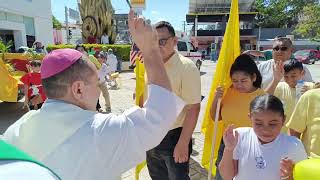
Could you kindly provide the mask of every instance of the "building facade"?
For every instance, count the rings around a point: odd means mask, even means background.
[[[189,0],[189,11],[185,18],[188,25],[192,25],[191,31],[189,33],[192,41],[196,43],[199,50],[204,51],[208,55],[214,52],[218,54],[220,50],[228,19],[229,19],[229,13],[231,5],[231,0]],[[305,49],[320,49],[320,43],[308,40],[298,36],[293,36],[293,28],[260,28],[256,26],[256,15],[258,14],[253,7],[254,0],[239,0],[240,45],[242,51],[247,50],[269,49],[272,48],[273,39],[277,36],[290,37],[293,41],[294,46],[296,50]]]
[[[26,46],[31,47],[34,42],[37,41],[42,42],[43,45],[53,44],[53,34],[52,21],[51,0],[0,0],[0,36],[1,40],[7,42],[11,39],[14,43],[13,49],[17,49],[21,46]]]
[[[128,22],[128,14],[114,14],[113,18],[113,22],[115,26],[117,35],[115,42],[115,43],[120,44],[126,44],[130,43],[129,31]]]
[[[208,56],[212,50],[219,52],[222,42],[224,33],[225,33],[227,22],[229,18],[229,14],[231,5],[231,0],[213,0],[209,1],[205,0],[189,0],[189,11],[186,17],[186,21],[189,25],[193,25],[190,34],[192,40],[197,42],[198,46],[196,47],[200,50],[205,51]],[[241,47],[243,49],[255,49],[257,37],[254,33],[254,20],[257,13],[258,12],[254,12],[252,7],[255,0],[239,0],[240,41]]]

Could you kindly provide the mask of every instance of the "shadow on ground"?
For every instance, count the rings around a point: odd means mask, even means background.
[[[26,110],[22,108],[23,106],[23,102],[10,103],[8,102],[0,102],[0,134],[3,134],[6,129],[17,120],[26,113]]]
[[[190,163],[189,175],[191,180],[206,180],[208,175],[207,170],[202,167],[201,166],[198,162],[193,159],[193,157],[190,158],[190,161],[189,165]],[[198,155],[200,153],[198,152],[194,150],[193,149],[192,156]]]

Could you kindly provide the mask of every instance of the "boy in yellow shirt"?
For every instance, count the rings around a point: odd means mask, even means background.
[[[284,81],[286,82],[279,82],[274,92],[274,95],[280,99],[284,105],[285,112],[286,118],[287,116],[286,120],[286,124],[290,118],[295,107],[297,101],[299,97],[297,97],[296,90],[296,86],[298,81],[302,79],[303,79],[305,72],[304,72],[302,63],[295,59],[291,59],[289,62],[285,63],[283,67],[284,73]],[[308,82],[304,82],[304,86],[302,92],[300,93],[303,93],[310,89],[314,89],[314,83]],[[282,128],[282,132],[286,133],[288,130],[285,126]]]
[[[289,129],[289,134],[300,138],[302,133],[302,141],[304,145],[307,152],[308,156],[320,158],[320,102],[320,89],[314,89],[310,90],[303,95],[301,97],[297,104],[291,117],[289,121],[286,125]]]

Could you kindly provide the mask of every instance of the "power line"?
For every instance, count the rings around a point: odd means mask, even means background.
[[[130,4],[129,0],[126,0],[127,3],[130,8],[132,8],[131,3]]]

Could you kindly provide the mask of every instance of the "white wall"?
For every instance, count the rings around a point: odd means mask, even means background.
[[[35,31],[36,41],[38,41],[42,42],[43,45],[47,46],[49,44],[53,44],[53,35],[52,20],[45,19],[39,18],[35,18],[34,21],[35,27]]]
[[[17,46],[15,46],[17,50],[20,46],[26,46],[27,42],[26,41],[26,35],[25,31],[17,30],[15,30],[13,34],[14,34],[14,44]]]
[[[51,0],[0,0],[0,11],[3,11],[34,18],[34,23],[36,39],[37,41],[41,41],[45,45],[49,44],[53,44],[53,38],[52,17],[51,4]],[[0,27],[4,25],[0,24]]]

